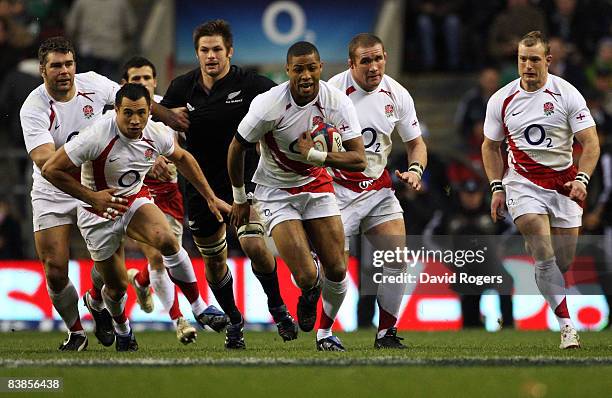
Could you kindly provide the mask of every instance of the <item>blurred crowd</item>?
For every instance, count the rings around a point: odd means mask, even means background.
[[[526,32],[539,29],[549,35],[553,60],[550,72],[566,79],[582,92],[596,121],[602,150],[598,169],[591,179],[584,219],[584,233],[608,236],[612,244],[612,3],[604,0],[493,0],[484,2],[471,0],[406,0],[404,69],[412,78],[423,72],[476,76],[476,84],[466,92],[457,104],[454,125],[448,125],[448,135],[456,135],[459,145],[441,153],[430,151],[422,192],[415,192],[398,183],[396,192],[405,211],[406,228],[410,235],[441,234],[514,234],[512,223],[501,226],[488,223],[488,188],[480,154],[487,100],[496,90],[516,77],[516,47],[518,39]],[[151,7],[143,2],[116,0],[0,0],[0,143],[7,153],[24,151],[19,119],[20,106],[31,90],[41,83],[36,52],[40,40],[57,35],[65,35],[75,41],[78,71],[94,70],[118,81],[119,67],[126,54],[136,48],[134,36],[142,16],[133,5]],[[27,224],[27,195],[23,195],[24,200],[16,204],[5,187],[0,205],[0,257],[5,258],[21,258],[25,255],[21,238],[32,232],[23,228]],[[7,156],[0,159],[0,170],[13,170],[16,181],[28,181],[29,162],[25,156]],[[390,169],[407,169],[405,156],[401,151],[391,160]],[[238,241],[230,239],[230,246],[237,255]],[[575,147],[576,157],[580,156],[580,147]],[[425,123],[428,115],[418,114]],[[419,112],[419,97],[414,100]]]

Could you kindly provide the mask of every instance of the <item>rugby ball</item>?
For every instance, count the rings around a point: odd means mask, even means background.
[[[315,149],[322,152],[339,152],[343,151],[342,142],[342,138],[335,126],[325,123],[317,123],[311,131],[311,136],[313,140]]]

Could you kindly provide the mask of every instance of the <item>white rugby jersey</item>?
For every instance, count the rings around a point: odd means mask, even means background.
[[[342,185],[355,185],[356,190],[361,185],[361,191],[373,184],[361,184],[357,182],[371,182],[380,178],[385,170],[388,157],[392,149],[392,142],[391,135],[396,125],[399,134],[403,142],[410,141],[422,135],[413,100],[407,90],[391,77],[384,75],[379,85],[375,90],[368,92],[361,88],[353,79],[350,69],[331,78],[328,83],[339,89],[346,94],[355,106],[361,127],[368,164],[364,172],[350,172],[339,170],[333,170],[334,180],[339,183],[348,182]],[[390,184],[390,177],[387,182]]]
[[[288,81],[257,96],[252,102],[248,112],[238,127],[238,133],[241,138],[250,143],[260,142],[261,155],[257,169],[253,177],[255,183],[274,188],[287,188],[303,186],[326,172],[324,168],[309,164],[295,147],[298,137],[319,123],[324,122],[335,126],[344,141],[359,137],[361,129],[354,106],[344,93],[320,80],[319,93],[314,100],[303,106],[297,106],[291,95]]]
[[[83,129],[90,125],[102,115],[104,106],[114,104],[115,95],[121,86],[107,78],[94,72],[75,74],[75,81],[76,95],[69,102],[59,102],[52,99],[47,92],[44,83],[31,92],[22,106],[20,112],[20,117],[26,149],[28,153],[43,144],[53,143],[56,150],[75,137]],[[60,191],[43,178],[39,169],[35,163],[33,169],[33,189],[42,188],[55,191]]]
[[[595,124],[584,99],[575,87],[558,76],[548,74],[547,80],[542,88],[534,92],[527,92],[520,87],[520,79],[516,79],[499,90],[488,100],[484,129],[485,136],[492,140],[499,141],[506,139],[509,147],[508,164],[517,172],[525,176],[551,176],[572,167],[572,147],[574,134]]]
[[[82,166],[81,184],[95,191],[111,188],[117,188],[115,195],[129,197],[138,194],[143,186],[144,177],[153,165],[158,155],[171,156],[175,150],[173,137],[164,124],[149,120],[140,138],[134,139],[128,138],[119,131],[115,117],[104,118],[82,132],[74,139],[65,144],[64,148],[71,161],[77,166]]]

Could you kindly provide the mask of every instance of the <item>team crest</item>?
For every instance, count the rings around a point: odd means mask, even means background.
[[[544,113],[547,117],[548,116],[554,113],[554,104],[551,102],[546,102],[543,107]]]
[[[385,107],[385,113],[386,117],[389,117],[393,115],[394,108],[392,104],[387,104]]]
[[[153,151],[153,150],[149,148],[144,153],[145,158],[147,161],[151,161],[153,157],[154,152]]]
[[[85,118],[90,119],[94,114],[94,110],[92,106],[90,105],[85,105],[83,108],[83,113]]]
[[[312,125],[315,126],[325,122],[322,116],[314,116],[312,120]]]

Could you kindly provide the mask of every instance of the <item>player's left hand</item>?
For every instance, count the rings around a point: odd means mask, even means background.
[[[154,164],[149,173],[150,177],[166,182],[172,181],[176,177],[177,173],[176,166],[171,162],[163,156],[158,156],[156,159]]]
[[[243,204],[238,204],[234,202],[232,206],[230,217],[230,222],[236,229],[245,224],[248,223],[250,214],[250,206],[248,202],[242,203]]]
[[[576,201],[584,201],[587,195],[586,186],[582,183],[578,181],[574,180],[568,182],[563,185],[569,192],[569,199]]]
[[[306,158],[310,149],[314,147],[314,143],[311,136],[309,131],[306,131],[299,136],[296,143],[297,149],[302,155],[305,159]]]
[[[399,170],[395,170],[395,175],[403,182],[407,184],[412,188],[417,191],[421,189],[421,179],[416,173],[411,171],[401,172]]]
[[[190,121],[188,115],[188,111],[186,107],[180,107],[171,109],[166,116],[167,120],[161,120],[168,126],[177,131],[184,132],[188,130],[190,125]]]

